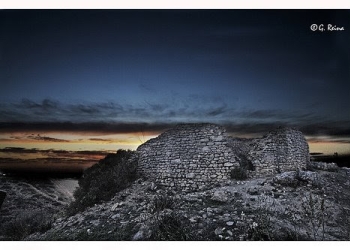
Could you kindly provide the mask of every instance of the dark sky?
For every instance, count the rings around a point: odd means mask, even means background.
[[[102,134],[144,131],[159,131],[172,124],[180,122],[212,122],[226,125],[229,131],[239,134],[260,133],[280,125],[294,126],[301,129],[307,136],[321,136],[350,141],[350,10],[0,10],[0,133],[4,134],[25,131],[38,131],[42,134],[51,131],[79,133],[88,131]],[[325,32],[309,30],[312,24],[324,24]],[[345,27],[343,31],[327,31],[328,24],[339,27]]]

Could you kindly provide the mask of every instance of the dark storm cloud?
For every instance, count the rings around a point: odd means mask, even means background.
[[[150,124],[144,123],[124,123],[120,124],[116,123],[49,123],[0,123],[0,132],[29,132],[39,130],[45,132],[59,132],[76,133],[97,134],[101,135],[106,134],[131,133],[136,133],[140,132],[158,134],[175,125],[177,123],[154,123]],[[225,127],[228,132],[244,135],[247,134],[262,134],[280,127],[293,127],[299,129],[307,136],[332,136],[335,138],[350,137],[350,121],[335,124],[331,122],[326,121],[315,124],[305,125],[305,121],[297,122],[294,119],[293,122],[288,121],[254,122],[244,122],[238,123],[227,121],[217,122]],[[91,138],[90,141],[101,141],[105,142],[110,140]]]
[[[35,120],[39,121],[45,119],[57,120],[77,118],[84,118],[85,120],[90,117],[99,116],[116,117],[123,113],[123,107],[115,103],[109,102],[102,103],[72,104],[63,104],[55,100],[49,99],[45,99],[41,102],[37,102],[27,99],[22,99],[20,103],[4,104],[0,104],[0,111],[4,114],[1,119],[4,121],[8,121],[19,120],[26,121]]]
[[[161,102],[144,101],[139,104],[132,105],[128,104],[121,105],[114,102],[88,103],[78,104],[63,104],[54,100],[46,99],[41,102],[37,102],[27,99],[23,99],[20,103],[8,104],[0,104],[0,112],[3,114],[0,121],[5,122],[34,122],[58,121],[85,122],[123,120],[131,120],[146,121],[167,118],[176,119],[177,116],[187,116],[195,119],[196,118],[215,116],[222,114],[226,111],[227,104],[217,98],[211,98],[196,96],[186,96],[188,97],[172,100],[175,105],[171,106],[165,101]]]
[[[277,122],[263,123],[259,122],[253,123],[252,122],[239,124],[229,123],[224,124],[228,132],[234,133],[249,134],[259,134],[261,135],[269,131],[271,131],[279,127],[292,127],[300,130],[306,136],[330,136],[333,138],[332,140],[341,142],[344,141],[343,137],[350,137],[350,121],[346,121],[341,124],[334,124],[334,122],[328,122],[326,121],[318,123],[314,123],[307,125],[305,125],[304,121],[298,123],[294,121],[293,123],[289,122],[283,122],[275,121]]]
[[[233,114],[237,116],[236,117],[248,119],[255,121],[267,121],[271,122],[273,121],[292,124],[294,122],[300,125],[304,123],[307,124],[316,121],[323,122],[327,121],[327,117],[322,116],[314,114],[310,112],[300,112],[279,110],[275,109],[270,110],[253,110],[237,111]]]
[[[171,106],[166,102],[144,101],[141,105],[120,104],[112,102],[68,104],[65,105],[55,100],[46,99],[41,102],[37,102],[27,99],[13,105],[4,103],[0,107],[0,111],[6,115],[1,117],[0,132],[55,132],[102,134],[110,134],[144,132],[157,133],[161,132],[177,123],[188,122],[211,122],[226,125],[232,133],[262,133],[280,126],[291,126],[299,128],[307,135],[314,136],[318,135],[343,136],[350,136],[350,120],[332,120],[325,116],[318,115],[308,111],[293,111],[274,109],[250,109],[244,108],[236,109],[218,97],[214,96],[209,97],[192,94],[182,98],[173,97]],[[66,142],[68,141],[39,135],[26,136],[30,139],[55,142]]]
[[[14,104],[15,107],[23,108],[24,107],[30,109],[40,109],[40,110],[49,112],[50,111],[55,110],[58,108],[59,104],[58,102],[50,99],[45,99],[40,103],[38,103],[26,98],[22,99],[21,103],[17,104]]]

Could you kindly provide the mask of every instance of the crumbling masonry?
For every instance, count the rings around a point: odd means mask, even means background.
[[[184,190],[205,189],[208,185],[217,183],[221,181],[230,179],[230,174],[232,169],[240,167],[240,157],[245,156],[252,164],[256,172],[260,174],[268,174],[305,168],[309,162],[309,151],[307,142],[301,132],[291,129],[279,129],[269,133],[261,139],[243,140],[231,138],[222,127],[212,124],[181,124],[163,133],[156,138],[150,140],[143,144],[137,149],[139,161],[138,164],[138,171],[148,178],[152,179],[157,183],[164,186]]]

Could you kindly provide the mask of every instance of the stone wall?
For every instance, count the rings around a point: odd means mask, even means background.
[[[164,186],[182,190],[204,189],[212,184],[216,184],[223,180],[230,179],[231,170],[237,167],[245,167],[247,160],[252,164],[254,170],[251,175],[254,176],[264,176],[281,172],[292,171],[298,169],[306,169],[310,161],[308,145],[304,137],[300,131],[288,128],[278,129],[267,134],[263,137],[258,139],[244,139],[232,138],[228,136],[224,128],[213,124],[182,124],[165,132],[157,137],[146,142],[137,149],[138,155],[138,171],[145,176],[152,179],[157,183]]]
[[[253,139],[249,144],[250,149],[246,157],[251,161],[255,168],[256,172],[265,174],[269,173],[273,174],[280,172],[290,171],[300,169],[306,169],[310,161],[309,154],[309,148],[306,140],[301,132],[290,128],[281,128],[266,134],[263,138],[257,139]]]
[[[224,128],[211,124],[182,124],[165,132],[159,136],[146,142],[137,149],[139,160],[138,171],[148,177],[153,179],[159,184],[165,186],[183,190],[203,189],[212,184],[218,183],[221,180],[229,179],[231,170],[239,165],[237,157],[232,148],[227,145],[229,137],[227,135]]]

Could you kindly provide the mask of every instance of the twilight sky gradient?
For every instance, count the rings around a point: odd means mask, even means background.
[[[28,167],[76,170],[86,167],[109,152],[122,148],[134,149],[141,143],[179,122],[211,122],[223,125],[235,136],[246,137],[258,136],[278,126],[294,126],[301,130],[307,137],[312,152],[334,153],[350,153],[350,10],[0,10],[0,168]],[[324,24],[325,32],[310,30],[311,24]],[[344,27],[345,31],[327,31],[328,24]]]

